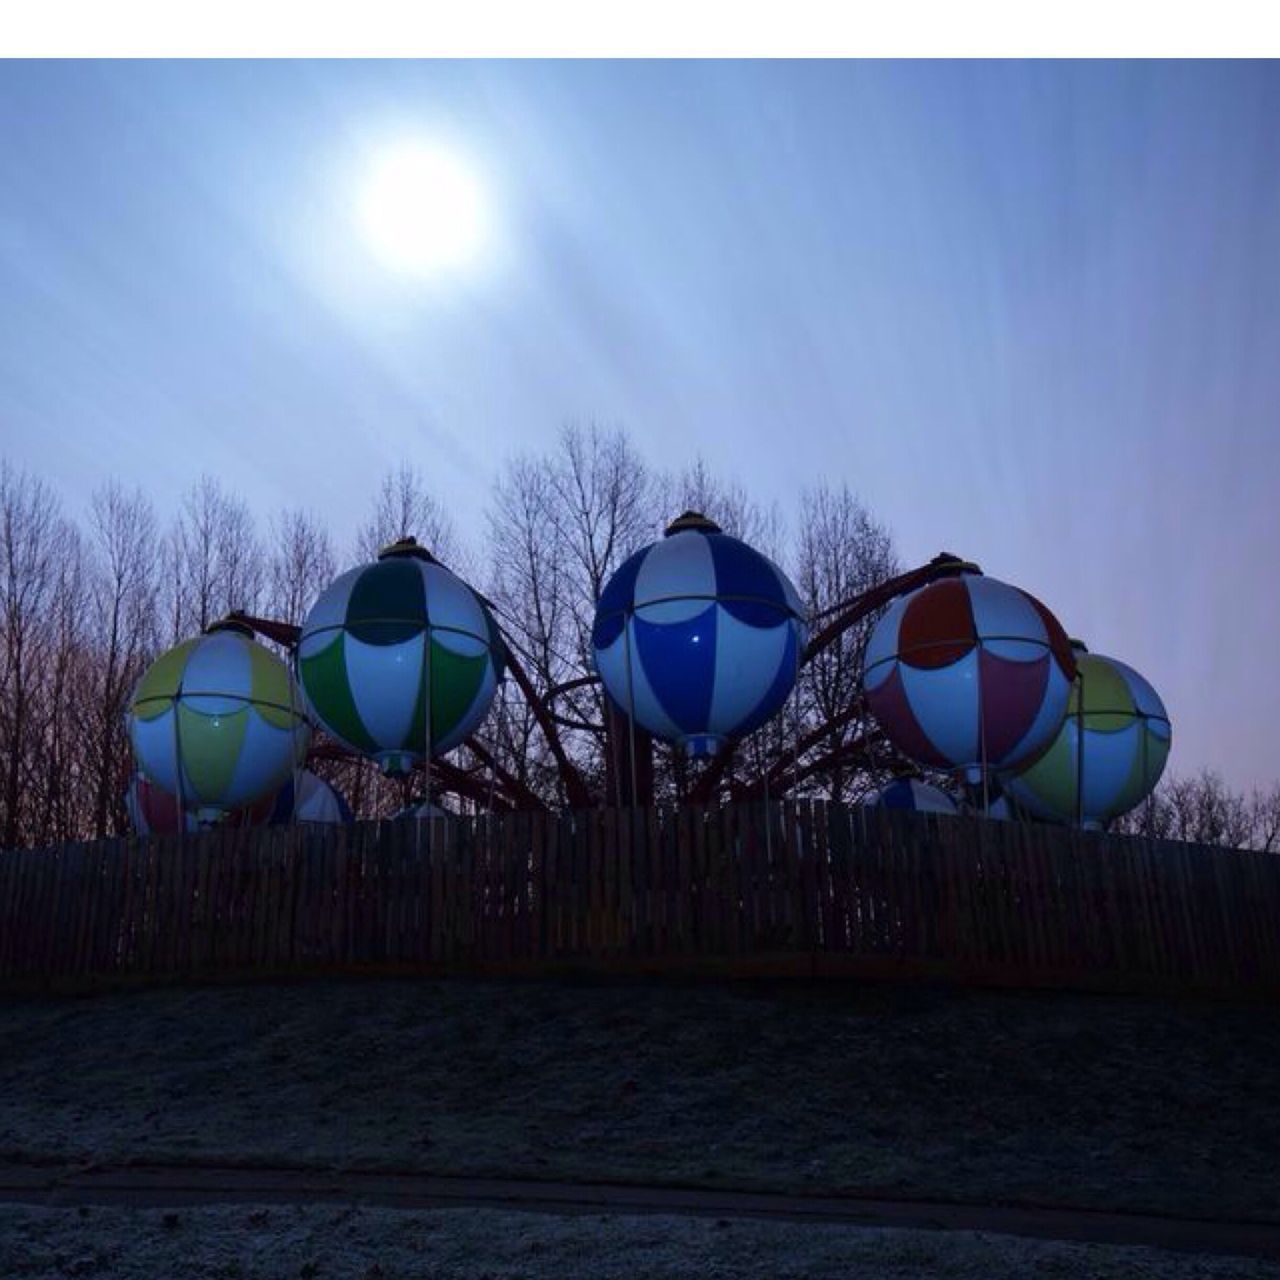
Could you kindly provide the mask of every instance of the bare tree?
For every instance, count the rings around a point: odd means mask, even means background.
[[[441,561],[458,572],[463,550],[452,521],[444,508],[430,492],[421,473],[409,463],[401,463],[395,470],[384,476],[368,518],[358,531],[355,550],[357,562],[370,562],[385,545],[411,535]]]
[[[226,498],[222,510],[223,519],[218,548],[222,572],[223,596],[219,604],[220,612],[225,613],[233,610],[256,611],[266,577],[265,556],[256,534],[254,520],[246,505],[238,499]]]
[[[804,494],[795,563],[797,588],[811,613],[814,631],[841,605],[901,572],[889,532],[879,524],[847,485],[836,488],[823,483]],[[862,662],[866,644],[876,619],[873,615],[852,626],[802,668],[796,695],[802,736],[810,752],[832,758],[832,764],[811,776],[810,785],[837,802],[847,799],[853,778],[850,767],[841,761],[840,753],[868,729],[870,721],[861,699]]]
[[[86,576],[80,533],[68,522],[60,522],[55,582],[48,617],[51,626],[48,649],[41,666],[39,727],[30,740],[36,752],[31,771],[34,829],[27,834],[27,842],[43,844],[74,839],[84,830],[89,813],[87,781],[90,775],[86,753],[85,721],[95,661],[89,646],[84,606]]]
[[[190,490],[184,500],[172,533],[169,558],[172,580],[165,584],[172,596],[173,640],[201,630],[231,610],[255,611],[265,579],[264,558],[249,510],[241,500],[227,494],[216,480],[206,475]]]
[[[1265,790],[1256,788],[1248,796],[1229,787],[1218,773],[1207,768],[1189,777],[1166,776],[1154,792],[1128,813],[1120,816],[1109,826],[1113,832],[1274,853],[1280,843],[1280,783]]]
[[[655,485],[655,516],[664,523],[684,511],[693,510],[713,520],[724,532],[747,542],[773,559],[780,561],[784,556],[785,528],[776,504],[761,506],[739,483],[718,478],[701,457],[682,471],[662,477]]]
[[[587,677],[594,674],[591,638],[596,606],[608,580],[625,559],[656,534],[653,476],[622,429],[607,430],[593,423],[586,426],[568,425],[561,432],[558,451],[548,463],[546,472],[552,503],[550,515],[556,556],[567,568],[566,636],[560,651],[573,663],[573,674]],[[562,709],[574,724],[603,723],[606,714],[605,695],[598,685],[583,685],[563,698]],[[584,770],[603,786],[602,739],[588,734],[578,736]]]
[[[654,479],[622,430],[606,430],[592,423],[585,427],[570,424],[561,431],[558,451],[544,466],[552,498],[551,521],[558,546],[574,566],[579,606],[594,608],[606,581],[621,561],[654,533]]]
[[[1216,772],[1206,769],[1193,778],[1174,778],[1164,793],[1172,814],[1171,834],[1175,839],[1207,844],[1242,847],[1250,840],[1250,816],[1244,796],[1230,790]]]
[[[129,693],[154,652],[158,638],[156,609],[158,592],[156,519],[150,502],[139,489],[129,493],[113,481],[93,495],[90,517],[93,549],[89,595],[92,607],[90,640],[95,656],[88,675],[94,707],[89,736],[93,749],[91,790],[93,797],[93,830],[99,837],[119,829],[123,818],[121,800],[128,749],[122,722]]]
[[[497,483],[489,526],[490,592],[519,659],[529,672],[540,697],[561,686],[581,681],[557,699],[555,709],[562,720],[563,736],[584,773],[599,781],[603,774],[602,735],[586,726],[603,724],[603,692],[589,681],[593,675],[590,637],[596,604],[609,577],[628,555],[656,534],[653,477],[622,431],[571,425],[562,430],[556,452],[541,458],[520,458],[507,465]],[[510,764],[531,784],[558,787],[557,774],[528,712],[512,705],[504,731]]]
[[[1251,816],[1251,847],[1263,852],[1280,852],[1280,783],[1275,783],[1265,790],[1255,788],[1251,795],[1249,804]]]
[[[269,611],[272,617],[297,625],[301,623],[311,606],[336,575],[336,562],[329,534],[310,512],[300,509],[283,512],[272,521],[271,552],[268,575],[270,586]]]
[[[506,466],[495,486],[489,528],[490,575],[487,590],[499,611],[500,622],[541,696],[564,680],[582,674],[576,659],[562,656],[562,650],[572,650],[568,618],[571,606],[566,566],[558,556],[556,527],[553,517],[554,500],[545,464],[521,457]],[[486,736],[500,761],[523,783],[546,794],[555,795],[557,784],[555,764],[526,699],[504,699],[497,722],[487,727]]]
[[[0,839],[7,848],[33,836],[33,811],[37,802],[42,731],[40,698],[56,642],[55,603],[60,583],[60,557],[66,553],[67,529],[54,494],[45,483],[0,462],[0,601],[4,668],[0,674],[0,761],[3,767],[3,790],[0,796]]]
[[[1135,808],[1113,820],[1108,829],[1114,833],[1132,835],[1153,839],[1174,839],[1172,832],[1172,811],[1164,795],[1164,788],[1166,783],[1145,798]]]

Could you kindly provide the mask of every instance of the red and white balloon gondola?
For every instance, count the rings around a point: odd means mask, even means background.
[[[1031,594],[966,566],[957,576],[940,579],[894,602],[876,625],[867,644],[862,683],[870,709],[896,749],[922,766],[961,772],[973,784],[998,770],[1014,770],[1030,762],[1054,740],[1065,715],[1076,665],[1068,637],[1052,612]]]

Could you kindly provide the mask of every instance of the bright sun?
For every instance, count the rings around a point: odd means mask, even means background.
[[[366,181],[360,204],[361,222],[371,248],[387,266],[406,272],[425,275],[441,270],[466,265],[476,257],[484,237],[484,203],[482,190],[475,176],[457,156],[441,148],[409,142],[382,153],[374,163]]]

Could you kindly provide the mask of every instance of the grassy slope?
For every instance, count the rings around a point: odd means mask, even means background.
[[[1171,1005],[1127,999],[879,989],[371,980],[133,992],[72,1001],[12,1001],[0,1006],[0,1154],[105,1159],[193,1158],[327,1163],[550,1177],[673,1180],[806,1190],[876,1189],[888,1194],[1167,1211],[1198,1216],[1280,1216],[1280,1011]]]

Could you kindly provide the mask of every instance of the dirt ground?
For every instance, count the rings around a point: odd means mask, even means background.
[[[390,1280],[411,1276],[474,1280],[557,1280],[581,1276],[641,1280],[696,1276],[706,1280],[894,1280],[923,1276],[939,1280],[1024,1280],[1028,1277],[1084,1277],[1096,1280],[1257,1280],[1278,1275],[1275,1265],[1238,1258],[1199,1258],[1153,1250],[1024,1240],[964,1232],[939,1233],[659,1217],[558,1218],[488,1210],[403,1211],[367,1208],[206,1208],[173,1212],[108,1208],[54,1209],[0,1206],[0,1274],[34,1280],[98,1276],[131,1280],[174,1275],[195,1280]]]
[[[613,1179],[1166,1212],[1189,1216],[1280,1219],[1280,1010],[1097,997],[846,986],[390,980],[378,979],[135,991],[72,999],[9,999],[0,1005],[0,1158],[109,1161],[191,1159],[578,1179]]]

